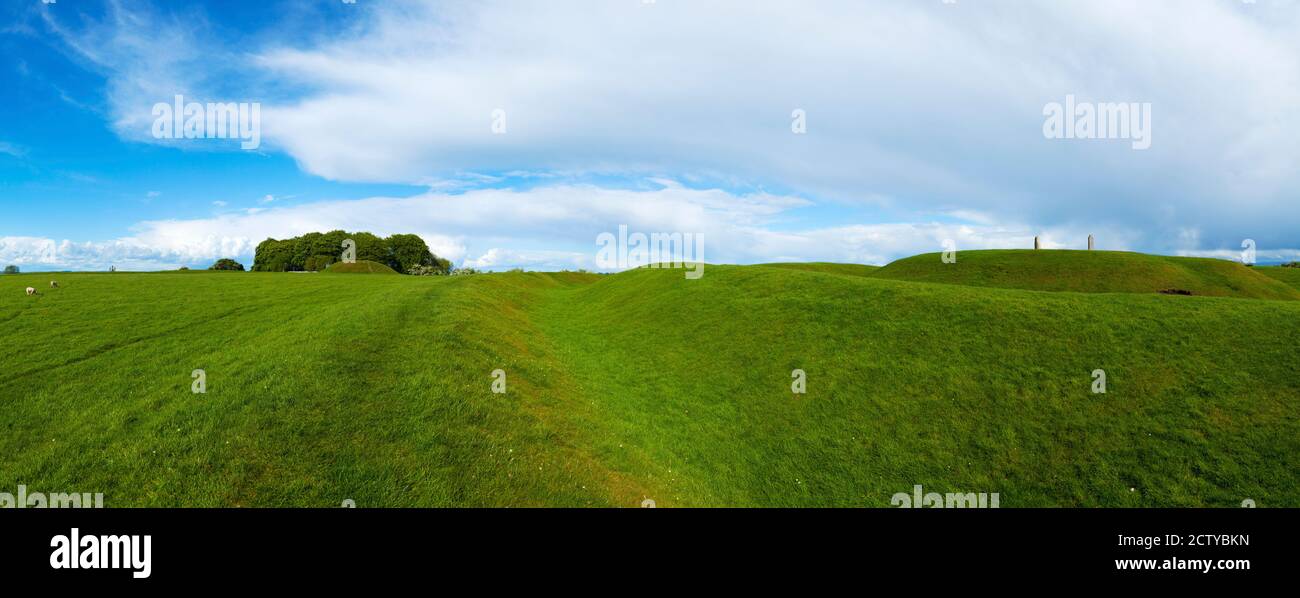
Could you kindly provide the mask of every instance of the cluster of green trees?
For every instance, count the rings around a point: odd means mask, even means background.
[[[274,272],[297,271],[322,271],[334,262],[342,261],[344,241],[350,239],[355,243],[356,259],[372,261],[387,265],[400,273],[417,274],[447,274],[451,268],[450,262],[433,254],[419,236],[411,234],[394,234],[384,239],[367,232],[349,233],[341,229],[324,233],[309,233],[302,236],[284,240],[268,239],[259,244],[256,249],[253,271]]]
[[[211,270],[245,271],[245,267],[235,260],[227,258],[221,258],[208,269]]]

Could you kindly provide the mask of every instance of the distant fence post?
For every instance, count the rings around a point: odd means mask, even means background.
[[[1090,251],[1094,250],[1094,237],[1091,233],[1088,237],[1088,250]]]

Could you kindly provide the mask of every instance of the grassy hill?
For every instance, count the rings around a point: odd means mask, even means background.
[[[1300,268],[1271,266],[1269,267],[1255,267],[1254,271],[1273,279],[1288,285],[1300,291]]]
[[[816,262],[808,262],[804,263],[774,263],[761,265],[768,267],[788,269],[854,276],[868,276],[880,268],[878,266],[854,264],[847,264]]]
[[[387,265],[372,261],[364,260],[359,260],[352,263],[336,262],[327,267],[323,272],[330,273],[359,274],[399,274]]]
[[[457,277],[359,277],[276,274],[60,274],[61,289],[47,289],[49,275],[0,276],[0,342],[9,347],[0,380],[0,490],[104,492],[108,506],[336,506],[348,498],[363,506],[634,506],[648,496],[662,506],[889,506],[890,496],[919,484],[934,492],[999,492],[1002,506],[1236,506],[1249,497],[1262,506],[1300,506],[1300,302],[1131,294],[1048,293],[888,280],[790,268],[710,266],[701,280],[686,280],[678,270],[641,269],[614,275],[512,273]],[[1108,374],[1108,394],[1092,395],[1090,372],[1101,367]],[[807,395],[791,394],[791,369],[807,372]],[[207,394],[191,394],[192,370],[206,372]],[[496,368],[507,372],[507,393],[491,393]],[[39,298],[22,295],[27,285],[47,287]]]
[[[944,264],[939,253],[925,254],[899,260],[873,272],[872,276],[886,279],[1033,290],[1096,293],[1156,293],[1175,290],[1188,291],[1193,295],[1271,299],[1300,299],[1300,291],[1239,264],[1218,259],[1160,256],[1126,252],[1068,250],[983,250],[958,252],[956,264]]]

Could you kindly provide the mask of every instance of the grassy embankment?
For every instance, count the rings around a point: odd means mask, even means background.
[[[890,496],[920,483],[930,492],[999,492],[1002,506],[1236,506],[1249,497],[1262,506],[1300,506],[1300,301],[1155,294],[1150,287],[1181,283],[1200,295],[1281,293],[1248,277],[1206,287],[1219,270],[1207,267],[1202,278],[1116,283],[1128,293],[1043,292],[885,279],[925,264],[896,264],[880,269],[709,266],[701,280],[686,280],[680,270],[639,270],[611,276],[513,273],[456,277],[320,276],[256,273],[65,274],[0,276],[0,338],[7,350],[0,376],[0,491],[104,492],[108,506],[336,506],[349,497],[360,506],[634,506],[647,496],[664,506],[888,506]],[[1030,287],[1060,286],[1016,257]],[[1091,394],[1091,371],[1101,368],[1108,375],[1108,394]],[[807,372],[807,395],[790,393],[793,369]],[[190,392],[194,369],[206,371],[207,394]],[[507,394],[490,392],[495,369],[507,372]],[[961,252],[957,265],[980,266],[980,252]],[[28,285],[43,289],[38,298],[22,295]]]

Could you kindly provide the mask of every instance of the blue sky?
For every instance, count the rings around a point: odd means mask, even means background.
[[[490,269],[594,267],[597,235],[619,229],[705,234],[707,261],[743,263],[804,260],[879,263],[956,243],[958,249],[1029,246],[1037,234],[1051,247],[1081,247],[1090,232],[1103,248],[1233,258],[1246,238],[1255,241],[1261,262],[1300,258],[1300,115],[1300,8],[1294,0],[1113,2],[885,1],[832,0],[752,2],[487,0],[483,2],[283,0],[188,2],[113,0],[10,0],[0,7],[0,261],[26,270],[196,267],[230,256],[250,264],[257,241],[334,228],[420,234],[436,252],[461,264]],[[261,145],[248,151],[233,139],[158,139],[153,108],[180,94],[189,101],[258,104]],[[1045,110],[1068,97],[1082,104],[1120,103],[1147,108],[1150,148],[1136,150],[1130,138],[1058,139],[1044,135]]]

